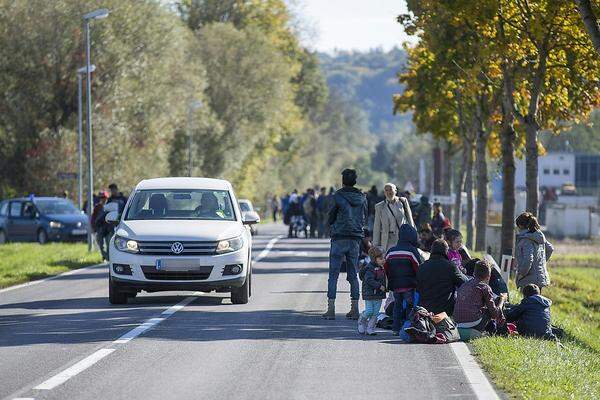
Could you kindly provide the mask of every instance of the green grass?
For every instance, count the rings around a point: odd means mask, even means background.
[[[580,254],[553,254],[551,259],[549,262],[549,268],[577,267],[600,268],[600,253],[590,253],[584,254],[578,253]]]
[[[552,299],[553,303],[551,310],[554,324],[564,328],[567,336],[562,340],[563,348],[553,342],[519,337],[510,338],[496,337],[483,338],[473,342],[475,353],[496,384],[511,397],[527,399],[600,399],[600,268],[569,267],[551,268],[552,286],[544,290],[544,295]],[[511,290],[511,299],[514,303],[520,300],[516,290]]]
[[[101,262],[101,255],[96,251],[88,253],[86,244],[78,243],[51,243],[42,246],[36,243],[8,243],[0,246],[0,288],[59,274],[66,271],[92,265]]]

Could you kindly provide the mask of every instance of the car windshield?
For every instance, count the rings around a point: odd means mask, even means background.
[[[143,190],[136,192],[126,214],[125,220],[151,220],[174,219],[197,220],[221,220],[234,221],[235,217],[229,192],[225,190],[186,190],[155,189],[151,190]]]
[[[80,212],[77,208],[71,201],[64,199],[51,199],[43,200],[37,199],[39,200],[35,200],[35,204],[40,213],[43,214],[49,215],[53,214],[57,215],[74,214],[80,214]]]
[[[245,202],[240,202],[239,204],[242,212],[247,212],[252,211],[251,207],[250,207],[249,203]]]

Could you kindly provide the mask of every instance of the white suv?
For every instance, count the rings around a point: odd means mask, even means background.
[[[231,301],[235,304],[246,304],[251,294],[251,262],[252,238],[246,226],[257,223],[256,219],[242,216],[231,184],[224,180],[201,178],[159,178],[141,181],[136,187],[120,217],[115,211],[106,216],[108,222],[119,222],[110,244],[109,301],[113,304],[122,304],[142,290],[148,292],[182,290],[231,292]]]

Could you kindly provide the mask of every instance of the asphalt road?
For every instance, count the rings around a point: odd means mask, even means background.
[[[260,226],[260,235],[255,238],[254,254],[266,256],[254,264],[253,295],[248,305],[232,305],[226,294],[199,294],[190,299],[191,293],[142,294],[125,306],[109,306],[107,299],[107,268],[102,265],[34,285],[0,293],[0,398],[71,399],[260,399],[477,398],[451,346],[403,344],[387,330],[374,337],[357,336],[354,321],[345,320],[344,315],[349,309],[349,286],[342,276],[339,286],[336,321],[324,321],[320,317],[326,302],[328,241],[280,238],[267,255],[263,250],[271,239],[284,233],[284,226]],[[115,341],[137,327],[126,339]],[[129,339],[144,329],[148,329],[135,338]]]

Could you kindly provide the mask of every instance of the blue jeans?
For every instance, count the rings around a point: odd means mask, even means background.
[[[381,307],[382,301],[383,300],[365,300],[365,308],[362,314],[363,318],[367,318],[367,319],[373,316],[377,316],[379,313]]]
[[[412,307],[413,304],[414,290],[404,292],[394,292],[393,320],[392,331],[399,332],[405,320],[408,316],[408,312]],[[406,306],[403,304],[406,299]]]
[[[347,268],[346,273],[346,279],[350,284],[352,300],[358,300],[360,295],[359,292],[359,284],[356,271],[358,261],[360,246],[360,241],[357,239],[342,239],[331,241],[328,285],[328,299],[336,299],[337,283],[342,262],[345,258]]]

